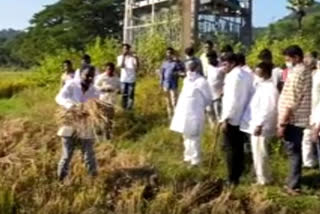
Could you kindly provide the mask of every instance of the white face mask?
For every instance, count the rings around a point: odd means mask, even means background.
[[[187,71],[187,76],[190,80],[194,80],[197,76],[197,73],[195,72]]]
[[[265,80],[257,75],[255,75],[254,79],[256,83],[260,83],[264,81]]]
[[[286,61],[288,62],[285,63],[287,68],[290,69],[294,67],[293,63],[291,62]]]

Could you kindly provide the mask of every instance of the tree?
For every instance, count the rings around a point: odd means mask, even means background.
[[[287,8],[295,13],[297,17],[298,24],[298,28],[301,29],[302,29],[302,23],[303,19],[306,15],[306,9],[309,8],[314,5],[315,1],[316,0],[288,0],[289,6],[288,4]]]
[[[44,10],[34,15],[31,21],[31,25],[28,29],[26,33],[16,38],[14,42],[9,45],[15,48],[13,54],[29,65],[35,64],[42,60],[47,54],[58,54],[59,50],[64,49],[73,49],[79,51],[83,51],[87,44],[93,41],[98,37],[103,39],[107,37],[120,38],[122,34],[122,29],[124,5],[124,1],[116,0],[61,0],[52,5],[46,6]]]

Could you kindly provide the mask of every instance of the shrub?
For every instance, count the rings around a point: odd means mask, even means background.
[[[255,66],[258,62],[258,56],[261,50],[267,48],[271,50],[273,54],[273,58],[274,62],[277,66],[281,66],[285,63],[284,62],[283,50],[287,47],[294,44],[298,45],[306,52],[314,50],[316,46],[316,42],[315,42],[314,38],[298,36],[293,37],[280,40],[271,40],[269,37],[265,36],[255,42],[248,56],[248,64],[252,66]]]
[[[86,47],[86,52],[91,56],[93,64],[98,67],[100,68],[107,62],[116,62],[117,55],[120,51],[121,47],[121,42],[117,40],[112,38],[110,39],[104,39],[104,40],[99,37],[97,39]]]
[[[32,78],[32,80],[36,82],[38,86],[46,86],[52,83],[54,83],[60,80],[60,77],[62,73],[62,62],[67,59],[71,60],[72,61],[75,68],[79,65],[80,61],[81,54],[80,53],[75,51],[76,50],[70,50],[65,49],[58,51],[59,54],[52,55],[48,55],[40,62],[40,66],[34,68],[35,74]]]

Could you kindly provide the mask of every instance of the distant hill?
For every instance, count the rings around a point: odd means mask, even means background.
[[[275,38],[286,38],[286,37],[295,35],[299,32],[298,29],[298,25],[296,17],[297,16],[293,13],[271,24],[267,27],[263,28],[254,28],[253,32],[254,36],[254,38],[259,38],[259,37],[268,33],[271,36]],[[306,34],[312,35],[315,37],[319,37],[320,40],[320,3],[314,3],[316,4],[312,7],[306,10],[306,14],[307,14],[303,21],[303,32],[306,36]]]
[[[0,30],[0,38],[3,39],[8,40],[6,39],[11,39],[15,37],[21,33],[22,33],[22,31],[18,31],[13,29],[3,29],[5,30]]]

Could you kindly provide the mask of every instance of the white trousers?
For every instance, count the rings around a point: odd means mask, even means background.
[[[311,131],[310,129],[306,129],[305,128],[304,133],[302,144],[303,163],[303,166],[306,167],[314,167],[316,164],[316,158],[314,154],[314,146],[312,142],[311,141]]]
[[[252,135],[251,138],[251,142],[252,150],[254,165],[257,181],[257,183],[263,185],[268,184],[271,180],[271,175],[269,166],[268,161],[269,156],[268,153],[267,144],[267,140],[265,137],[261,136],[257,137]]]
[[[184,141],[184,149],[185,147],[184,154],[184,161],[186,162],[190,162],[192,166],[193,165],[198,165],[201,161],[201,136],[192,136],[192,137],[183,135]]]

